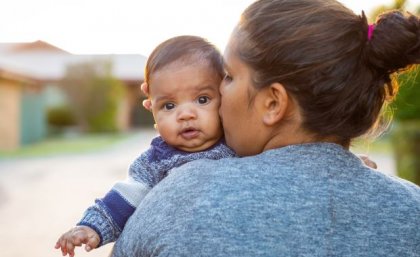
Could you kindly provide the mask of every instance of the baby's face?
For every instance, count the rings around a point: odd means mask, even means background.
[[[170,145],[184,151],[193,152],[205,150],[215,144],[222,136],[222,128],[218,113],[220,102],[219,86],[221,81],[219,76],[213,71],[205,61],[199,61],[188,65],[177,62],[170,64],[153,74],[149,82],[150,96],[152,104],[152,110],[158,130],[163,139]]]

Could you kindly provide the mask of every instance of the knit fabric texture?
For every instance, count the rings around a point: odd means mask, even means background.
[[[337,145],[326,143],[314,143],[289,146],[264,152],[255,156],[239,158],[229,158],[212,161],[195,161],[175,169],[147,195],[128,222],[113,251],[113,257],[154,256],[236,256],[245,257],[268,256],[406,256],[418,257],[420,253],[420,188],[414,184],[396,177],[392,177],[366,167],[357,156]]]
[[[215,160],[221,158],[234,157],[235,153],[226,145],[223,139],[205,151],[197,152],[187,152],[179,150],[169,145],[161,138],[161,137],[157,137],[152,140],[150,148],[139,156],[130,166],[128,178],[124,181],[117,182],[107,194],[102,199],[96,199],[95,204],[86,210],[83,217],[77,225],[82,225],[87,226],[95,230],[100,237],[100,246],[110,242],[114,242],[119,236],[129,218],[140,203],[152,188],[165,178],[170,170],[192,161],[200,159],[211,159]]]

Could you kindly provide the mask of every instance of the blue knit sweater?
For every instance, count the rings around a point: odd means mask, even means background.
[[[82,225],[87,226],[95,230],[100,235],[100,246],[114,241],[118,238],[124,227],[126,222],[149,191],[164,178],[165,178],[170,170],[191,161],[201,159],[218,159],[235,156],[235,154],[225,143],[223,139],[205,151],[191,153],[179,150],[169,145],[161,138],[161,137],[157,137],[152,140],[150,148],[139,156],[130,166],[128,179],[124,181],[117,182],[105,196],[104,198],[96,200],[94,205],[88,208],[78,225]]]

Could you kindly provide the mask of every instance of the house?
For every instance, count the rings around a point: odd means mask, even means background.
[[[121,129],[125,130],[142,125],[150,124],[152,120],[151,115],[141,107],[140,93],[139,86],[143,80],[143,73],[146,57],[134,54],[92,55],[75,55],[42,41],[37,41],[28,43],[0,43],[0,116],[2,120],[0,124],[0,150],[8,150],[15,149],[20,146],[38,141],[44,138],[47,134],[46,111],[49,107],[53,107],[62,104],[65,98],[57,84],[65,75],[67,66],[85,62],[102,60],[112,62],[112,75],[124,84],[127,94],[121,105],[118,123]]]
[[[39,82],[25,75],[4,69],[0,67],[0,116],[2,121],[0,123],[0,150],[16,149],[19,145],[30,143],[44,137],[46,133],[45,115],[42,96],[43,87]]]

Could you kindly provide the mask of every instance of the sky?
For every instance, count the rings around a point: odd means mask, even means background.
[[[223,50],[229,37],[231,31],[239,19],[241,12],[254,0],[2,0],[0,20],[0,42],[30,42],[38,40],[45,41],[74,54],[136,54],[149,55],[153,48],[161,42],[171,37],[186,34],[203,36]],[[379,5],[392,3],[392,0],[338,0],[358,14],[363,10],[368,14],[373,8]],[[409,0],[410,5],[414,3],[420,5],[420,0]]]

